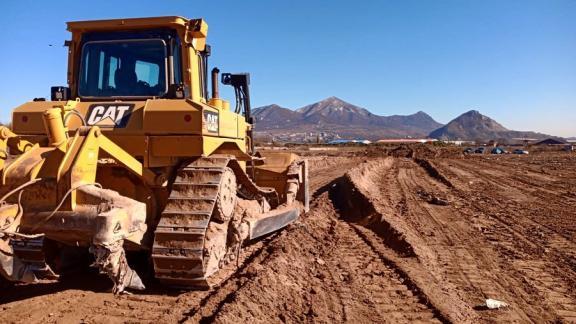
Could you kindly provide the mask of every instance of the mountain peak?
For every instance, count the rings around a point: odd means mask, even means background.
[[[465,139],[470,140],[488,138],[497,138],[509,130],[496,121],[482,114],[476,110],[471,110],[457,117],[444,126],[434,131],[430,135],[430,137],[442,139]]]
[[[461,116],[484,116],[477,110],[471,110],[467,111],[468,112],[462,114]]]
[[[331,96],[331,97],[326,98],[318,102],[317,103],[317,104],[332,105],[351,105],[351,104],[335,96]]]
[[[259,110],[257,111],[261,111],[273,109],[288,109],[276,104],[271,104],[269,105],[256,108],[254,108],[254,111]]]
[[[268,120],[273,120],[285,122],[294,122],[300,120],[300,114],[291,110],[287,108],[282,107],[276,104],[269,105],[253,109],[252,113],[257,121]]]
[[[305,116],[319,115],[329,119],[335,119],[348,120],[353,117],[352,115],[369,116],[373,115],[367,110],[349,103],[337,97],[333,96],[310,105],[308,105],[297,110]]]
[[[335,96],[331,96],[327,98],[322,101],[339,101],[344,102],[344,100],[342,100],[342,99]]]

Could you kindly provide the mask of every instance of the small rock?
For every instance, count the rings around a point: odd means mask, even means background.
[[[320,264],[321,265],[325,265],[325,261],[320,258],[316,258],[316,263]]]
[[[439,205],[444,206],[449,205],[449,202],[445,199],[437,197],[432,197],[432,199],[430,201],[431,204]]]
[[[497,309],[510,306],[507,303],[493,299],[486,299],[485,304],[488,309]]]

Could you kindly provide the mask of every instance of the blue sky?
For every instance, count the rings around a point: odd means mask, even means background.
[[[34,97],[49,97],[49,86],[66,84],[66,49],[61,45],[69,36],[65,29],[65,22],[75,20],[171,15],[205,18],[209,25],[209,43],[214,47],[211,62],[226,72],[251,72],[253,105],[258,106],[274,103],[291,108],[297,108],[330,96],[336,96],[382,115],[415,113],[421,109],[443,124],[469,109],[476,109],[512,129],[538,131],[561,136],[576,136],[576,0],[487,0],[303,1],[187,1],[179,0],[147,1],[4,1],[1,6],[0,55],[0,120],[7,121],[13,108]]]

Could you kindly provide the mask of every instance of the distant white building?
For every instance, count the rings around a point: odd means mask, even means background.
[[[438,140],[427,138],[423,139],[411,138],[399,138],[397,139],[382,139],[377,141],[377,143],[386,144],[401,144],[420,143],[428,143],[435,142]]]
[[[341,144],[352,144],[354,143],[363,144],[367,145],[372,143],[371,141],[363,139],[352,139],[354,140],[346,139],[337,139],[335,140],[330,141],[326,144],[336,145]]]

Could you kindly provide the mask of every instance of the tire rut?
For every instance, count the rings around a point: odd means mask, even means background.
[[[365,314],[358,315],[363,312],[370,312],[369,318],[377,322],[399,323],[400,322],[411,323],[419,321],[433,323],[441,322],[437,311],[424,302],[425,298],[420,291],[411,288],[406,284],[409,280],[396,269],[386,264],[379,252],[370,245],[366,240],[362,238],[354,225],[339,221],[335,228],[335,234],[337,238],[337,246],[331,255],[335,256],[329,260],[332,269],[336,269],[336,275],[349,284],[338,286],[338,293],[344,306],[344,313],[347,321],[358,322],[365,318]]]

